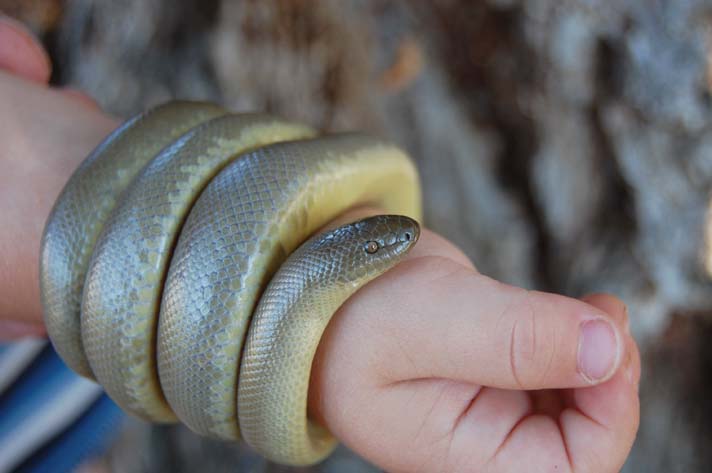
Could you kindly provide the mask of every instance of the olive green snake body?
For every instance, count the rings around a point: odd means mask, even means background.
[[[277,462],[299,466],[314,463],[329,455],[336,442],[326,429],[308,420],[306,403],[311,365],[321,336],[334,312],[359,288],[395,265],[419,238],[420,196],[417,172],[406,154],[387,142],[361,134],[349,133],[320,136],[309,127],[264,114],[232,114],[217,106],[198,102],[171,102],[131,119],[105,139],[76,170],[57,200],[46,225],[41,247],[40,282],[47,331],[58,353],[73,370],[100,383],[122,408],[144,419],[160,422],[181,421],[198,433],[222,439],[244,439],[260,453]],[[349,208],[373,204],[394,215],[376,216],[313,236],[315,232]]]

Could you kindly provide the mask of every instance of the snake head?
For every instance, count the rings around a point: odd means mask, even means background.
[[[321,266],[321,270],[334,271],[337,280],[348,285],[361,284],[376,277],[394,266],[416,243],[420,234],[419,224],[409,217],[397,215],[378,215],[347,224],[317,236],[305,244],[302,250],[314,256],[318,255],[318,259],[330,263]]]
[[[419,224],[409,217],[397,215],[379,215],[361,220],[352,224],[356,234],[356,238],[363,242],[363,248],[367,260],[382,259],[389,259],[403,255],[417,242],[420,232]]]

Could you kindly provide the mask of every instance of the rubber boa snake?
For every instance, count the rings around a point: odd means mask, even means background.
[[[404,151],[382,140],[354,132],[321,136],[308,126],[263,114],[235,114],[205,102],[169,102],[130,119],[106,138],[75,171],[56,201],[43,233],[40,260],[40,285],[47,331],[60,356],[75,371],[98,382],[124,410],[155,423],[181,421],[199,434],[227,440],[242,438],[260,453],[273,461],[291,465],[308,465],[322,460],[337,444],[326,429],[308,420],[306,407],[311,364],[323,331],[339,306],[360,287],[397,264],[419,238],[420,190],[416,168]],[[319,234],[314,233],[347,209],[366,204],[375,205],[392,214],[368,218]]]

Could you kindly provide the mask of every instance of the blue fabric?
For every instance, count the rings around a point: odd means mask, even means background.
[[[42,473],[69,473],[84,460],[99,454],[107,447],[123,418],[122,412],[104,393],[87,400],[86,406],[79,405],[78,414],[73,418],[69,417],[67,425],[58,431],[15,468],[12,472]],[[51,406],[58,401],[57,396],[69,386],[78,382],[78,376],[66,367],[48,342],[26,367],[0,395],[0,447],[11,439],[17,441],[18,430],[40,409],[51,408],[62,409],[61,405]],[[0,359],[10,351],[9,346],[0,345]],[[82,398],[73,398],[78,402]]]
[[[0,443],[6,435],[10,435],[19,424],[42,403],[51,402],[52,393],[60,389],[63,383],[69,381],[73,375],[53,351],[48,343],[39,355],[10,387],[0,397]]]
[[[16,469],[16,473],[57,473],[70,472],[86,459],[99,455],[106,449],[113,438],[123,415],[120,410],[104,393],[75,424],[33,455],[29,460]]]

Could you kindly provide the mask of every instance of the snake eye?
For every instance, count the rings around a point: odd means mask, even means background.
[[[405,241],[410,241],[412,237],[411,233],[409,232],[405,232],[403,236]]]
[[[367,253],[372,254],[377,252],[379,248],[379,244],[375,241],[370,241],[366,243],[364,248]]]

